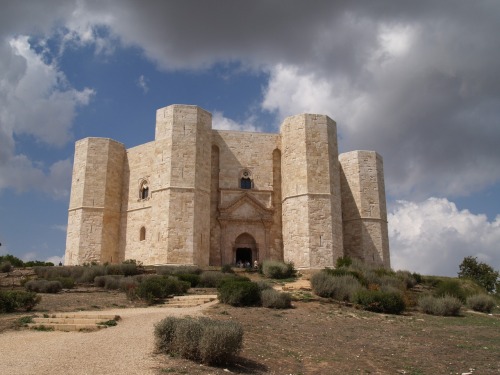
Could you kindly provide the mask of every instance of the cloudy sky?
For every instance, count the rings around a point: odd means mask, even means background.
[[[170,1],[2,0],[0,16],[0,243],[0,254],[11,253],[26,260],[33,259],[58,261],[64,254],[68,202],[75,140],[90,136],[113,138],[131,147],[154,139],[155,109],[174,103],[199,105],[213,114],[214,128],[276,132],[284,117],[305,112],[326,114],[337,121],[341,151],[360,149],[376,150],[383,156],[388,200],[392,267],[428,274],[455,275],[464,256],[472,255],[500,270],[500,21],[500,2],[483,0],[393,1],[271,1]]]

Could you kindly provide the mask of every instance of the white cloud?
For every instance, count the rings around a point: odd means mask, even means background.
[[[78,107],[87,105],[95,92],[87,87],[80,91],[69,86],[65,76],[54,63],[50,64],[44,61],[43,57],[31,49],[27,36],[18,36],[3,44],[1,48],[4,53],[0,55],[0,66],[5,67],[0,72],[0,189],[11,188],[21,191],[39,189],[58,197],[67,198],[71,171],[71,160],[58,161],[49,166],[45,173],[44,165],[32,160],[26,154],[15,154],[15,135],[32,135],[36,141],[45,143],[50,147],[61,147],[72,139],[71,129]]]
[[[137,86],[142,89],[143,93],[146,94],[149,90],[148,84],[148,80],[144,75],[140,75],[140,76],[137,81]]]
[[[63,224],[54,224],[56,225],[52,225],[51,228],[59,231],[66,232],[67,230],[67,224],[61,225]]]
[[[213,111],[212,115],[213,129],[224,130],[242,131],[257,132],[261,132],[262,130],[261,128],[253,124],[252,123],[252,118],[248,119],[245,123],[239,123],[231,119],[224,117],[223,113],[219,111]]]
[[[500,269],[500,254],[497,247],[500,242],[500,214],[495,220],[491,221],[484,215],[471,213],[467,210],[458,210],[455,204],[445,199],[431,198],[419,203],[404,201],[399,201],[388,216],[392,268],[397,269],[406,269],[424,274],[456,276],[459,265],[465,256],[477,256],[479,260],[487,263],[496,269]]]
[[[59,265],[59,263],[65,264],[64,263],[64,256],[50,256],[44,261],[47,262],[51,262],[55,265]]]

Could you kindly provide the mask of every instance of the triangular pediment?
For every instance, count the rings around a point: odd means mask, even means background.
[[[270,220],[272,217],[273,210],[265,207],[261,202],[247,193],[245,193],[240,197],[226,207],[220,207],[221,217],[230,220],[244,220],[249,221]]]

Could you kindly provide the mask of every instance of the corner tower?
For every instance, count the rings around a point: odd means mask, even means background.
[[[76,265],[88,262],[117,262],[119,258],[118,249],[120,226],[120,209],[122,188],[123,166],[125,151],[124,145],[111,139],[99,138],[87,138],[76,142],[69,210],[65,261],[65,265]]]
[[[340,178],[338,155],[336,123],[325,115],[303,114],[286,118],[281,126],[282,155],[281,164],[282,188],[282,218],[284,257],[285,261],[293,261],[296,267],[307,268],[320,268],[334,265],[337,258],[343,255]]]
[[[373,151],[353,151],[339,155],[341,170],[342,203],[344,246],[346,255],[357,258],[369,263],[390,268],[387,216],[382,156]]]
[[[210,199],[211,177],[211,114],[196,106],[182,105],[172,105],[158,110],[157,109],[154,164],[152,176],[152,199],[155,203],[152,209],[153,249],[153,264],[195,264],[201,266],[207,266],[209,262],[210,236]]]

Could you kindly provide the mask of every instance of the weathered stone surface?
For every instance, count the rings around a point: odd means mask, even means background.
[[[89,138],[76,142],[71,197],[68,218],[66,264],[81,264],[85,262],[120,262],[127,259],[135,259],[147,264],[196,264],[200,266],[234,263],[239,260],[262,261],[266,259],[293,261],[298,268],[318,268],[334,265],[337,257],[349,255],[389,267],[389,255],[382,160],[375,152],[357,151],[340,155],[339,160],[335,122],[326,116],[305,114],[286,118],[279,134],[254,133],[212,130],[210,114],[197,106],[174,105],[157,110],[155,141],[125,150],[121,143],[109,139]]]

